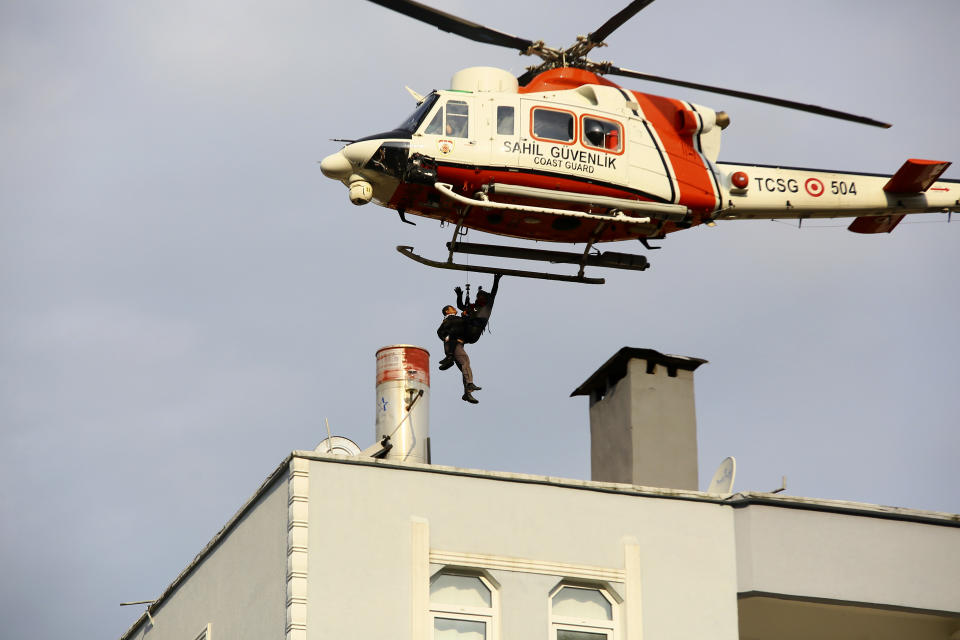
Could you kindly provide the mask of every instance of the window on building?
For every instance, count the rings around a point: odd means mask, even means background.
[[[494,619],[496,608],[496,589],[493,583],[484,576],[442,572],[435,575],[431,580],[430,590],[431,616],[434,640],[494,640]]]
[[[551,640],[613,640],[616,636],[616,602],[604,589],[567,585],[561,585],[551,593]]]
[[[621,125],[616,122],[600,118],[584,116],[582,120],[582,142],[585,146],[602,149],[611,152],[618,153],[622,150],[623,138]]]
[[[497,135],[514,135],[515,131],[514,107],[510,106],[497,106]]]
[[[532,116],[533,121],[532,126],[533,136],[538,139],[549,140],[567,143],[572,142],[575,138],[574,114],[568,112],[542,108],[534,108]]]

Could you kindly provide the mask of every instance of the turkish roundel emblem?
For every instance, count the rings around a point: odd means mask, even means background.
[[[805,181],[804,185],[807,192],[814,197],[820,197],[824,192],[824,185],[818,178],[810,178]]]

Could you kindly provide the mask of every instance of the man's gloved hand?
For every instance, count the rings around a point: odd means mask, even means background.
[[[461,287],[458,286],[454,288],[455,293],[459,295],[461,295],[463,291]]]

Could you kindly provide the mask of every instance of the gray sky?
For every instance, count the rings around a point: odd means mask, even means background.
[[[411,228],[386,209],[350,205],[344,187],[323,177],[316,162],[340,147],[328,139],[356,137],[395,126],[415,106],[403,85],[426,93],[463,67],[486,63],[520,73],[525,63],[516,53],[461,40],[365,2],[283,1],[14,2],[0,3],[0,619],[8,637],[118,637],[141,612],[118,602],[156,598],[291,449],[312,449],[325,435],[325,416],[335,432],[366,446],[373,439],[375,351],[383,345],[413,342],[439,352],[434,331],[461,275],[425,269],[395,253],[398,243],[437,257],[450,231],[426,220]],[[430,420],[434,459],[443,465],[589,478],[588,403],[568,394],[622,345],[709,359],[696,375],[702,485],[725,455],[738,457],[737,489],[771,490],[787,475],[789,494],[960,512],[955,470],[958,451],[958,286],[960,227],[937,215],[905,220],[890,236],[849,234],[842,221],[797,226],[772,222],[729,222],[676,234],[663,242],[646,273],[607,271],[604,287],[504,279],[489,334],[471,350],[482,404],[470,407],[459,399],[457,375],[434,372]],[[893,122],[886,131],[659,85],[624,83],[631,88],[687,99],[731,113],[720,160],[893,173],[907,157],[960,161],[959,82],[954,60],[960,6],[954,0],[888,1],[659,0],[618,31],[597,55],[624,67],[820,104]],[[564,46],[614,13],[626,2],[551,2],[548,18],[538,3],[431,0],[435,6],[514,34]],[[473,287],[490,280],[472,274]]]

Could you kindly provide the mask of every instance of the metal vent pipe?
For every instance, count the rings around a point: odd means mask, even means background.
[[[376,439],[381,442],[386,435],[392,447],[384,457],[392,460],[430,463],[429,432],[429,404],[430,382],[429,353],[425,348],[409,345],[394,345],[381,348],[376,352],[377,371],[376,376]]]

